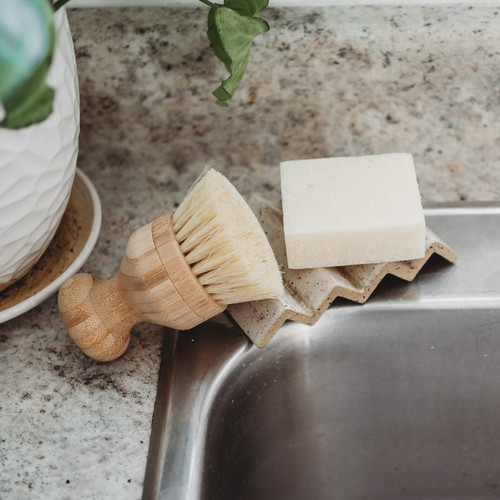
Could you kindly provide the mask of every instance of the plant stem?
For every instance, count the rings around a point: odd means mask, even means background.
[[[209,0],[198,0],[201,2],[210,7],[214,7],[217,5],[215,4]]]
[[[66,4],[69,0],[57,0],[53,5],[54,12],[55,12],[60,8]]]

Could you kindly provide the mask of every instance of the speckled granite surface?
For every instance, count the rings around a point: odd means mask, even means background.
[[[97,9],[69,11],[80,76],[82,121],[79,166],[92,179],[102,198],[103,224],[98,244],[83,269],[108,278],[116,271],[131,231],[177,205],[205,162],[225,173],[245,195],[256,191],[275,201],[279,196],[278,162],[288,159],[404,151],[413,153],[424,202],[500,200],[500,99],[498,73],[500,62],[500,15],[494,7],[468,9],[464,7],[341,7],[317,9],[271,9],[264,13],[273,30],[256,40],[246,77],[230,108],[216,107],[210,94],[226,72],[210,51],[204,32],[206,9]],[[32,311],[0,326],[0,498],[141,498],[162,338],[169,331],[152,325],[137,325],[129,352],[112,364],[100,364],[85,357],[67,340],[53,297]]]

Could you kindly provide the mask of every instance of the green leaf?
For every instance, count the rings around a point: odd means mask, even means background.
[[[269,30],[269,25],[265,20],[241,14],[232,8],[215,5],[211,8],[208,19],[208,37],[217,56],[225,65],[230,74],[213,93],[219,104],[228,103],[241,82],[247,66],[250,53],[251,44],[255,37]],[[252,9],[256,8],[265,3],[261,0],[248,0],[247,3],[253,5]],[[240,1],[240,7],[244,4]]]
[[[49,116],[52,110],[54,95],[54,90],[46,85],[45,80],[50,67],[50,59],[47,59],[37,70],[27,82],[14,94],[9,97],[4,103],[4,107],[6,112],[6,116],[4,120],[0,125],[9,128],[17,129],[41,122]]]
[[[231,61],[229,56],[223,46],[221,38],[217,25],[216,14],[220,8],[218,5],[210,9],[208,17],[208,28],[207,35],[212,46],[212,48],[215,54],[224,64],[227,70],[230,71]]]
[[[269,2],[268,0],[224,0],[224,6],[232,9],[242,15],[248,16],[252,17],[253,16],[268,6]]]
[[[0,74],[2,74],[2,85],[0,85],[0,97],[6,116],[0,125],[11,128],[20,128],[42,121],[51,113],[54,95],[54,91],[48,87],[45,81],[51,64],[55,43],[55,32],[52,7],[48,0],[17,0],[14,4],[4,4],[0,21]]]

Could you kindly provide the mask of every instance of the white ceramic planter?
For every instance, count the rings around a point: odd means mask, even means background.
[[[72,39],[65,10],[61,9],[55,16],[57,39],[52,65],[47,80],[50,86],[55,89],[53,112],[45,121],[19,130],[0,128],[0,291],[23,276],[39,259],[52,239],[68,202],[75,173],[78,148],[79,124],[79,96],[75,57]]]

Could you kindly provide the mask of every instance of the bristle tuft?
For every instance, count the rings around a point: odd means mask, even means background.
[[[173,216],[174,230],[181,249],[194,274],[213,299],[223,304],[227,304],[278,297],[283,291],[282,279],[274,254],[264,233],[254,214],[233,185],[220,172],[206,168],[202,174],[193,185]]]

